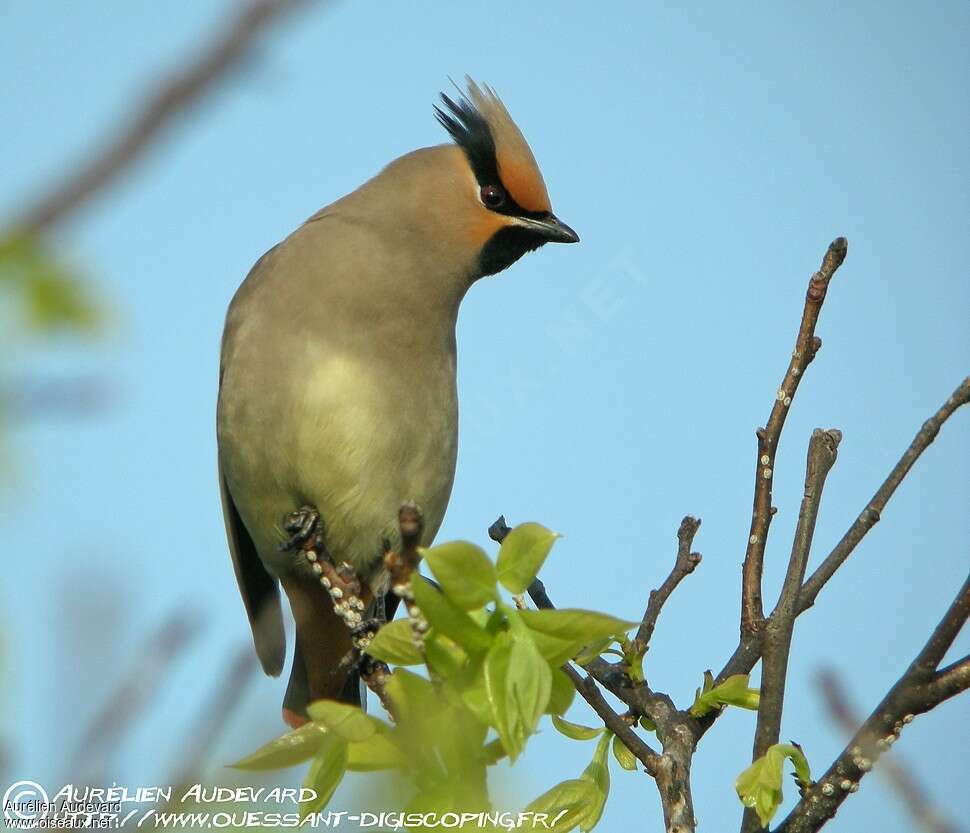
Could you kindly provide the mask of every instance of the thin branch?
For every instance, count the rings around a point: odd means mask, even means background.
[[[937,697],[941,701],[947,699],[970,688],[970,655],[938,671],[927,686],[931,691],[931,696]]]
[[[933,416],[924,423],[912,442],[863,511],[853,523],[836,546],[804,584],[799,603],[799,613],[812,606],[823,586],[851,554],[871,528],[880,520],[881,514],[896,490],[920,456],[935,439],[944,423],[960,407],[970,402],[970,377],[967,377]]]
[[[765,627],[763,639],[764,649],[759,709],[753,746],[752,761],[761,758],[771,746],[779,742],[790,652],[799,593],[806,570],[826,477],[837,459],[837,450],[842,436],[839,431],[815,429],[808,445],[804,493],[788,566],[780,597]],[[741,831],[758,831],[762,826],[753,808],[745,808]]]
[[[675,563],[670,573],[659,588],[650,592],[649,599],[636,639],[643,651],[647,649],[663,606],[684,577],[692,573],[702,560],[700,553],[690,552],[693,540],[701,524],[701,520],[688,515],[682,520],[677,534],[678,540],[678,548]]]
[[[777,448],[790,407],[804,373],[821,346],[821,340],[815,336],[815,329],[831,278],[844,260],[847,252],[847,240],[840,236],[830,244],[820,267],[809,281],[801,322],[790,362],[765,427],[757,430],[758,446],[752,517],[742,576],[742,599],[741,616],[742,634],[755,635],[764,623],[762,592],[762,578],[765,549],[769,527],[773,513],[772,502],[772,488]]]
[[[960,833],[960,829],[935,808],[922,786],[901,760],[894,756],[888,756],[880,762],[879,773],[884,774],[892,786],[892,793],[897,796],[912,816],[915,823],[928,833]],[[837,676],[831,671],[825,671],[819,674],[818,683],[826,706],[833,719],[850,738],[858,731],[860,723]]]
[[[912,721],[916,715],[926,712],[970,686],[970,673],[958,672],[956,676],[963,685],[935,686],[941,674],[950,674],[954,666],[938,673],[931,666],[935,658],[943,656],[970,614],[970,577],[968,577],[925,646],[885,697],[857,731],[843,751],[816,784],[811,786],[775,833],[814,833],[833,817],[847,796],[858,789],[858,784],[879,758],[898,738],[903,727]],[[962,660],[955,664],[959,670]]]
[[[788,662],[800,587],[804,578],[826,478],[836,459],[841,433],[835,430],[823,431],[817,428],[813,433],[808,448],[804,491],[790,558],[780,598],[765,627],[760,705],[752,759],[758,759],[779,740]]]
[[[137,106],[127,122],[107,144],[75,172],[36,199],[10,226],[17,234],[31,235],[39,233],[62,219],[119,175],[151,144],[179,113],[183,112],[241,61],[257,35],[277,18],[303,4],[308,0],[247,0],[222,30],[187,65],[162,82],[156,91]]]
[[[647,773],[655,777],[659,770],[660,755],[634,732],[627,720],[609,705],[593,678],[589,676],[583,677],[571,665],[567,664],[561,668],[573,684],[577,691],[603,721],[607,728],[622,741],[644,766]]]
[[[814,604],[819,592],[873,525],[900,483],[908,474],[916,460],[929,446],[943,425],[959,407],[970,402],[970,377],[967,377],[934,415],[927,420],[879,490],[833,551],[804,583],[799,598],[798,615],[802,613]],[[738,646],[715,678],[719,682],[735,674],[750,672],[761,657],[762,648],[760,634],[749,636],[743,634]],[[713,712],[700,722],[704,732],[717,717],[718,712]]]

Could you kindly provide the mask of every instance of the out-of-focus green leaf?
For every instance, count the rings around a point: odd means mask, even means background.
[[[318,724],[310,722],[269,742],[252,754],[231,765],[233,768],[258,771],[280,769],[292,766],[307,761],[315,755],[324,742],[326,730]]]
[[[383,733],[389,730],[389,726],[381,721],[364,713],[359,707],[331,700],[318,700],[309,704],[307,710],[311,719],[325,727],[332,733],[349,742],[360,742],[368,739],[376,733]]]
[[[427,667],[436,675],[450,681],[455,680],[460,674],[468,659],[467,654],[454,642],[438,632],[434,627],[425,634],[424,645]]]
[[[518,525],[506,535],[502,543],[497,559],[497,572],[499,581],[513,594],[523,594],[534,579],[559,535],[539,524],[530,522]]]
[[[552,722],[554,727],[562,734],[574,740],[587,740],[592,739],[600,735],[605,731],[605,727],[589,727],[574,723],[556,715],[552,715]]]
[[[597,794],[587,813],[580,822],[580,829],[585,833],[593,829],[600,820],[610,789],[610,779],[607,759],[607,755],[612,733],[607,732],[603,735],[598,743],[592,760],[583,773],[581,778],[589,781],[597,787]]]
[[[739,674],[731,676],[717,686],[713,686],[713,678],[708,670],[705,675],[703,688],[696,691],[695,700],[690,709],[690,714],[695,717],[701,717],[716,708],[726,705],[731,705],[752,710],[757,710],[759,706],[760,696],[759,690],[748,686],[749,674]]]
[[[43,331],[66,330],[93,331],[101,321],[102,316],[98,305],[91,296],[84,279],[55,256],[39,237],[15,235],[0,239],[0,288],[6,287],[19,297],[29,324],[35,329]]]
[[[581,778],[564,781],[556,785],[537,798],[526,807],[524,811],[536,814],[547,814],[550,827],[558,833],[567,833],[578,825],[587,815],[591,806],[595,804],[600,794],[599,788],[588,779]]]
[[[324,809],[345,774],[347,768],[348,746],[346,741],[332,733],[327,732],[323,743],[312,763],[303,784],[304,787],[314,790],[317,795],[314,799],[301,804],[300,815],[301,821],[309,815]]]
[[[637,758],[623,742],[618,737],[614,736],[612,747],[612,751],[614,756],[624,770],[633,771],[637,769]]]
[[[439,699],[430,681],[403,668],[397,668],[385,684],[385,690],[390,698],[399,716],[399,725],[405,721],[418,722],[422,716],[435,713],[439,705]]]
[[[536,644],[543,656],[553,665],[562,665],[587,645],[604,637],[622,633],[636,624],[602,613],[577,609],[561,609],[557,610],[523,610],[518,612],[523,622],[533,631]]]
[[[386,734],[375,734],[365,740],[349,744],[348,748],[347,769],[351,771],[372,771],[383,770],[403,766],[405,759],[399,750]]]
[[[421,653],[415,644],[412,626],[410,621],[406,619],[399,619],[382,625],[366,650],[366,653],[387,663],[404,666],[421,664],[423,660]]]
[[[793,744],[775,744],[768,749],[766,753],[740,774],[736,781],[736,790],[742,804],[755,810],[763,827],[767,827],[781,803],[783,799],[782,787],[784,759],[788,758],[792,761],[797,779],[805,787],[811,786],[811,778],[809,765],[800,747]]]
[[[572,682],[560,668],[556,667],[552,669],[551,684],[551,692],[547,712],[554,715],[562,715],[568,710],[574,699],[576,691]]]
[[[575,657],[575,662],[580,665],[585,665],[598,657],[616,641],[612,636],[608,636],[595,641],[585,646]]]
[[[496,598],[496,574],[494,566],[482,548],[468,542],[459,541],[442,544],[424,551],[423,555],[431,571],[441,586],[444,593],[454,604],[465,610],[478,609]]]
[[[471,616],[455,604],[429,583],[415,576],[411,583],[414,600],[425,618],[436,630],[455,641],[471,654],[483,655],[491,645],[492,635],[479,626]]]

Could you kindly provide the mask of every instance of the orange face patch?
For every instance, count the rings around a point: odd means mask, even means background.
[[[495,144],[496,161],[502,184],[518,205],[528,211],[543,212],[551,210],[550,201],[543,178],[531,149],[502,102],[491,88],[486,85],[483,89],[468,78],[469,96],[487,123]]]

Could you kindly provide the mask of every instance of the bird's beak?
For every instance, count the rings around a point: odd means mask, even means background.
[[[539,218],[529,217],[516,217],[517,223],[532,231],[538,236],[549,242],[572,243],[579,242],[580,238],[574,230],[551,214]]]

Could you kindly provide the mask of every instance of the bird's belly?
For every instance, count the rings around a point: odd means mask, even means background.
[[[457,449],[457,410],[453,364],[424,370],[417,379],[392,367],[379,372],[347,358],[331,357],[315,364],[294,400],[287,432],[294,445],[287,461],[289,470],[281,481],[292,485],[297,501],[317,506],[325,525],[327,545],[336,561],[347,561],[366,579],[380,567],[383,539],[397,544],[397,512],[402,502],[413,499],[422,509],[425,520],[424,544],[430,543],[442,521],[452,487]]]

